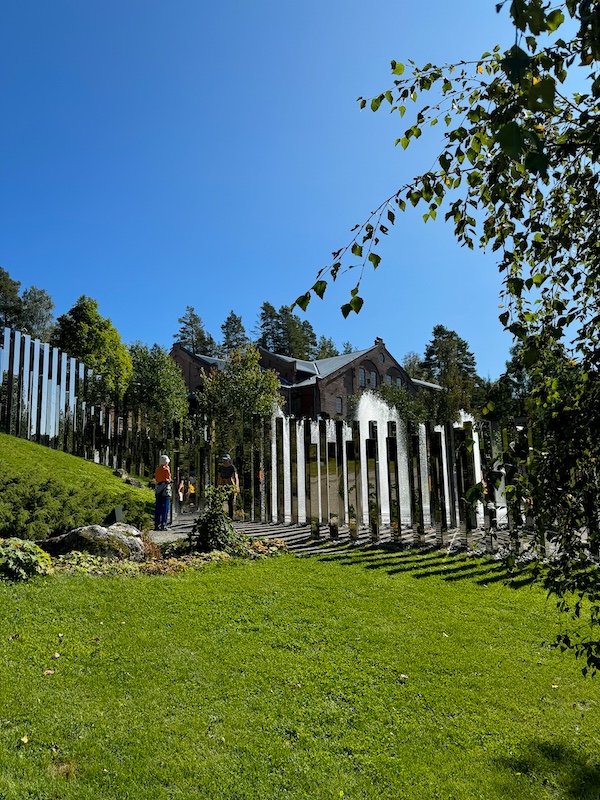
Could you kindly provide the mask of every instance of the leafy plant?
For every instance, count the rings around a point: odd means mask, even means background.
[[[193,549],[203,552],[221,551],[233,555],[244,556],[248,555],[248,536],[234,528],[224,508],[229,494],[232,488],[227,486],[215,487],[208,486],[205,490],[205,507],[194,526],[190,535],[191,544]]]
[[[39,547],[31,542],[25,541],[15,538],[0,539],[0,578],[12,581],[19,581],[26,580],[33,576],[46,574],[50,568],[51,560],[49,555]]]
[[[595,633],[563,638],[562,645],[574,648],[594,671],[600,668],[600,592],[597,579],[589,579],[588,558],[597,562],[600,545],[599,411],[600,385],[600,260],[598,256],[598,232],[600,228],[598,107],[600,99],[600,5],[590,0],[567,0],[557,5],[536,0],[502,0],[495,5],[499,13],[506,5],[515,28],[515,44],[504,53],[498,45],[477,59],[444,66],[391,63],[392,87],[371,98],[359,98],[360,108],[389,108],[401,120],[412,105],[415,115],[395,141],[404,151],[434,125],[446,126],[441,152],[433,167],[421,173],[382,202],[364,223],[354,226],[351,240],[333,254],[333,262],[318,273],[316,283],[295,302],[305,310],[313,294],[323,298],[328,283],[352,266],[358,278],[341,310],[344,316],[360,312],[364,300],[359,294],[364,268],[379,266],[378,244],[396,222],[397,213],[419,207],[425,222],[436,220],[445,205],[445,219],[452,224],[458,243],[471,249],[478,247],[496,252],[502,285],[500,322],[519,344],[521,362],[531,380],[529,453],[514,484],[507,484],[507,493],[522,500],[535,527],[541,549],[549,538],[557,555],[546,587],[558,598],[559,608],[586,617]],[[489,414],[495,410],[494,402],[485,405]]]

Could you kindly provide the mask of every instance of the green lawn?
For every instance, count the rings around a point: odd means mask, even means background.
[[[373,551],[309,559],[290,557],[212,567],[172,577],[51,576],[26,585],[0,585],[0,796],[1,800],[109,800],[326,798],[411,800],[454,799],[600,798],[600,680],[581,677],[580,664],[545,645],[557,631],[557,613],[538,588],[505,586],[501,566],[440,555]]]

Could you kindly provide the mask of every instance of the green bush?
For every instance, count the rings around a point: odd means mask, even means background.
[[[143,495],[138,498],[131,494],[109,495],[105,492],[100,493],[88,484],[69,485],[54,478],[42,478],[31,472],[12,477],[6,482],[0,495],[0,537],[15,537],[26,540],[39,540],[64,533],[76,527],[93,524],[101,524],[116,505],[123,506],[125,521],[139,528],[149,527],[150,520],[146,499]]]
[[[0,539],[0,578],[12,581],[26,580],[35,575],[46,574],[50,568],[51,562],[50,556],[39,547],[31,542],[13,538]]]
[[[248,557],[249,553],[248,546],[249,538],[242,532],[236,531],[224,509],[230,489],[225,486],[220,487],[207,487],[205,491],[205,509],[200,515],[191,533],[191,542],[192,548],[200,552],[220,551],[237,556]]]

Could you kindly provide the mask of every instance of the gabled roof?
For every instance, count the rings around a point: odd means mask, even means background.
[[[226,360],[213,357],[193,352],[190,348],[178,343],[180,348],[191,356],[196,360],[204,363],[208,367],[217,367],[218,370],[222,370],[226,364]]]
[[[295,366],[297,372],[320,378],[326,377],[349,364],[353,362],[358,358],[371,351],[374,348],[370,348],[350,353],[312,361],[305,360],[279,354],[260,348],[263,352],[268,353],[283,361]]]
[[[319,377],[326,377],[353,362],[372,350],[372,348],[361,350],[350,353],[318,360],[314,362]]]

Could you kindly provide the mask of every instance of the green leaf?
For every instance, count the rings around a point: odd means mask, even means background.
[[[376,269],[379,265],[381,261],[381,257],[376,254],[377,253],[371,252],[368,257],[368,259],[373,265],[374,269]]]
[[[400,76],[404,73],[405,69],[404,65],[401,63],[392,60],[391,63],[392,74]]]
[[[539,350],[535,345],[531,345],[525,349],[522,354],[523,363],[526,367],[530,367],[538,360],[539,356]]]
[[[375,112],[376,111],[378,110],[381,104],[381,95],[380,97],[376,97],[371,100],[371,110]]]
[[[327,282],[323,280],[319,280],[314,284],[312,288],[315,293],[318,297],[322,299],[324,295],[327,286]]]
[[[556,86],[553,78],[549,76],[545,76],[544,78],[531,86],[526,95],[527,101],[527,108],[533,111],[540,110],[553,110],[556,91]]]
[[[526,157],[525,162],[525,166],[529,172],[545,177],[547,176],[547,172],[550,161],[548,156],[546,154],[539,152],[531,152]]]
[[[352,254],[358,257],[362,257],[363,253],[363,249],[362,246],[355,242],[352,246],[351,251]]]
[[[518,83],[524,76],[531,63],[531,59],[525,51],[515,45],[508,51],[509,55],[500,62],[501,67],[509,79],[513,83]]]
[[[310,292],[307,293],[298,297],[292,307],[295,305],[299,306],[305,312],[311,298],[310,296]]]
[[[564,23],[565,19],[564,15],[559,9],[555,9],[548,14],[546,18],[547,28],[549,32],[554,32]]]
[[[353,311],[358,314],[362,307],[364,302],[362,298],[357,295],[352,298],[350,302],[350,306]]]
[[[511,121],[499,129],[495,136],[495,140],[500,146],[503,151],[512,158],[516,160],[520,157],[523,145],[523,136],[520,126],[515,122]]]
[[[352,309],[351,305],[348,303],[341,306],[341,311],[345,319],[346,318],[347,318],[350,313],[351,313]]]

